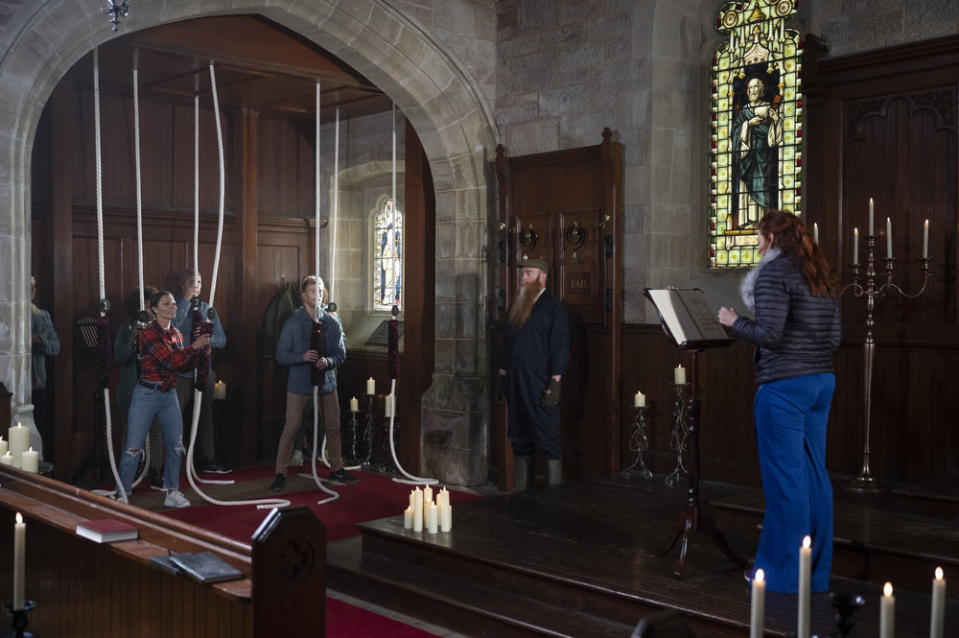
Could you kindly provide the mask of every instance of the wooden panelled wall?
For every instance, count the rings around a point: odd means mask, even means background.
[[[215,371],[228,385],[227,411],[233,460],[242,464],[273,456],[283,417],[285,387],[274,379],[274,363],[262,343],[262,323],[269,300],[288,282],[296,282],[313,268],[313,130],[290,121],[266,119],[248,111],[237,111],[223,117],[227,164],[226,214],[215,302],[228,338],[227,348],[214,352]],[[92,97],[63,84],[54,91],[38,130],[33,159],[32,263],[40,281],[40,306],[51,311],[63,348],[51,367],[56,433],[53,447],[58,479],[82,479],[94,448],[95,360],[76,334],[75,321],[97,313],[98,278]],[[145,102],[141,104],[144,283],[178,292],[178,275],[193,262],[193,108]],[[415,405],[429,383],[433,363],[433,197],[429,166],[415,133],[408,127],[406,190],[407,238],[406,351],[400,360],[410,383],[403,385],[406,405]],[[107,295],[113,306],[110,316],[115,330],[125,318],[122,299],[137,286],[137,261],[131,101],[103,95],[103,132],[104,254]],[[201,109],[201,139],[199,264],[204,278],[204,299],[209,296],[217,228],[218,174],[214,119],[209,109]],[[343,415],[351,395],[363,396],[366,377],[387,378],[385,353],[350,353],[339,379]],[[412,410],[399,415],[398,453],[404,466],[419,466],[419,414]],[[123,436],[115,424],[115,439]]]

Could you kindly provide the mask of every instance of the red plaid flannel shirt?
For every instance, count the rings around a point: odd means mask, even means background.
[[[140,380],[161,384],[161,391],[165,392],[175,387],[177,380],[177,373],[188,370],[196,365],[196,359],[200,353],[190,347],[184,347],[181,334],[171,322],[167,330],[163,330],[156,321],[152,321],[141,333],[139,339],[140,361]]]

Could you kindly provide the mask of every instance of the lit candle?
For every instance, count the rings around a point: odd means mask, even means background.
[[[433,502],[433,492],[432,488],[428,485],[426,485],[423,490],[424,502],[427,503]]]
[[[811,537],[806,534],[799,552],[799,570],[798,603],[797,638],[809,638],[810,632],[810,599],[811,577]]]
[[[13,466],[13,457],[8,450],[3,456],[0,456],[0,464],[8,465]]]
[[[413,508],[414,504],[415,494],[414,495],[415,490],[411,490],[409,498],[409,508]]]
[[[371,376],[366,383],[366,392],[369,396],[375,394],[375,381]]]
[[[893,595],[893,589],[890,582],[886,582],[884,585],[880,603],[880,638],[894,638],[894,625],[895,599]]]
[[[765,592],[764,571],[761,569],[757,569],[752,580],[751,597],[750,638],[762,638],[764,623],[764,606]]]
[[[868,220],[869,224],[868,229],[868,236],[874,236],[874,202],[873,198],[870,198],[869,203],[869,215]]]
[[[439,532],[438,525],[438,509],[436,503],[429,503],[427,507],[427,532],[431,534],[435,534]]]
[[[819,233],[818,224],[814,222],[813,227],[813,237],[816,244],[819,244]]]
[[[413,530],[413,531],[417,532],[423,531],[424,509],[423,492],[417,487],[414,494]]]
[[[413,521],[414,511],[413,507],[409,507],[404,510],[404,530],[411,530],[413,527]]]
[[[686,383],[686,371],[684,367],[680,364],[674,370],[674,383],[677,385],[682,385]]]
[[[9,450],[13,458],[13,465],[16,467],[22,467],[22,453],[28,449],[29,445],[29,429],[18,422],[16,426],[9,428],[8,434],[9,444]]]
[[[853,249],[853,258],[852,265],[859,265],[859,233],[858,228],[854,228]]]
[[[935,571],[935,577],[932,582],[932,595],[930,629],[930,638],[943,638],[944,616],[944,610],[946,591],[946,582],[943,576],[943,571],[941,567],[937,567]]]
[[[7,453],[8,449],[8,442],[1,437],[0,438],[0,457]]]
[[[23,452],[21,456],[22,464],[22,469],[29,472],[38,472],[38,452],[34,451],[31,446],[27,451]]]
[[[355,413],[359,411],[358,401],[356,397],[355,396],[350,399],[350,411]]]
[[[923,249],[922,258],[927,260],[928,256],[929,232],[929,221],[927,218],[924,223],[923,234]]]
[[[447,498],[447,502],[444,507],[444,515],[441,519],[441,531],[446,532],[450,532],[452,528],[452,507],[449,503]]]
[[[222,381],[216,381],[214,389],[214,400],[222,400],[226,399],[227,395],[227,384]]]
[[[25,600],[24,588],[25,576],[25,541],[26,525],[23,521],[22,515],[18,512],[16,516],[14,539],[14,558],[13,581],[13,610],[20,610],[24,608]]]
[[[641,391],[637,391],[634,396],[634,407],[638,408],[641,407],[645,407],[646,403],[645,396]]]
[[[893,258],[892,244],[891,223],[891,219],[887,216],[886,229],[887,257],[889,259]]]

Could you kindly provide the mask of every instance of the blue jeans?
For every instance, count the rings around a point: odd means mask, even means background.
[[[182,419],[177,394],[174,390],[166,392],[137,385],[134,389],[128,415],[127,432],[119,469],[120,479],[125,492],[129,495],[135,477],[144,441],[155,417],[161,429],[165,454],[163,476],[163,487],[172,490],[178,489],[181,458],[184,451],[182,440]]]
[[[831,483],[825,465],[827,424],[835,383],[834,373],[823,373],[786,378],[760,385],[755,395],[754,412],[761,473],[766,506],[755,566],[764,570],[768,588],[773,592],[796,593],[798,588],[798,555],[804,535],[812,536],[812,561],[811,590],[828,591],[833,545],[833,496]]]

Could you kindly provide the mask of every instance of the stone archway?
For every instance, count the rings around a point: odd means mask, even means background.
[[[225,14],[260,14],[302,35],[351,65],[395,100],[416,130],[431,164],[439,220],[436,229],[436,305],[453,306],[457,315],[473,317],[470,331],[437,325],[435,383],[423,405],[424,431],[434,422],[452,423],[459,450],[469,450],[443,478],[449,482],[470,483],[486,481],[486,442],[476,436],[487,429],[488,407],[484,394],[486,369],[485,302],[487,275],[485,255],[488,184],[485,168],[498,140],[492,116],[470,77],[425,32],[381,0],[314,0],[306,4],[265,0],[173,0],[135,3],[120,30],[126,33],[176,21]],[[34,137],[41,112],[56,84],[76,61],[93,48],[114,36],[98,2],[40,2],[23,4],[0,34],[0,205],[5,212],[0,214],[0,379],[13,394],[14,417],[32,423],[30,399],[30,318],[29,279],[30,163]]]

